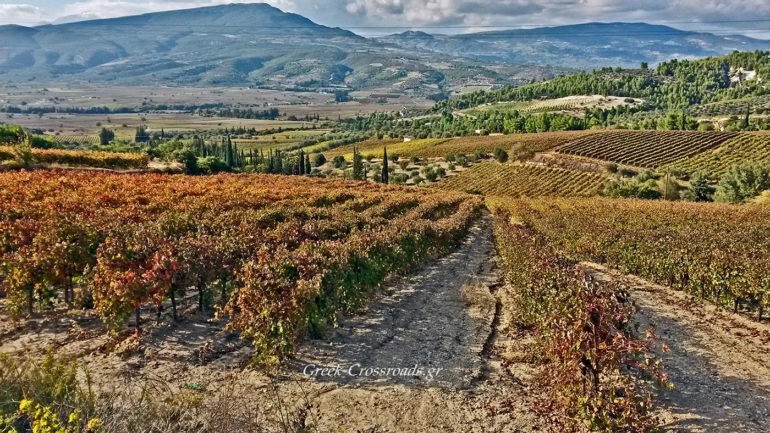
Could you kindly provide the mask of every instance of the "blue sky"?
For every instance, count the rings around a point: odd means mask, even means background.
[[[609,0],[267,0],[266,2],[285,11],[299,13],[321,24],[346,28],[362,34],[392,33],[412,28],[435,32],[448,33],[488,30],[492,26],[523,28],[600,21],[646,22],[664,24],[679,28],[713,32],[721,34],[738,33],[753,37],[770,39],[770,8],[766,0],[648,0],[641,2]],[[20,0],[0,3],[0,24],[32,25],[51,22],[61,22],[94,18],[106,18],[164,10],[179,9],[228,3],[233,0],[143,0]]]

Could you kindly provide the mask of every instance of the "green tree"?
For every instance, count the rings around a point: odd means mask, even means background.
[[[363,162],[363,158],[356,146],[354,146],[353,151],[353,159],[352,176],[353,180],[363,180],[363,169],[364,171]]]
[[[753,162],[747,162],[730,167],[720,180],[713,199],[718,202],[731,203],[742,203],[763,191],[770,188],[770,167]]]
[[[99,134],[100,140],[100,145],[105,146],[109,144],[113,139],[114,141],[115,136],[114,132],[105,128],[102,128]]]
[[[495,159],[499,162],[503,163],[508,161],[508,153],[503,150],[502,148],[496,147],[493,151],[493,155]]]
[[[335,168],[339,169],[344,167],[346,162],[344,156],[340,155],[333,157],[333,164]]]
[[[321,153],[317,153],[313,155],[313,164],[315,167],[319,167],[325,164],[326,160],[325,156]]]
[[[683,199],[691,201],[711,201],[711,192],[709,186],[709,179],[707,173],[703,171],[696,171],[691,175],[689,180],[690,184],[686,191],[683,194]]]
[[[383,164],[381,178],[381,182],[387,184],[389,183],[389,179],[388,162],[387,148],[385,146],[383,149]]]

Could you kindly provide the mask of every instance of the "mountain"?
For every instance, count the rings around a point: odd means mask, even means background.
[[[637,66],[643,61],[653,64],[673,57],[691,58],[725,54],[734,50],[770,49],[770,42],[739,36],[725,36],[681,31],[668,27],[643,24],[596,24],[452,35],[434,35],[414,31],[378,38],[365,38],[343,29],[323,26],[297,14],[286,13],[269,5],[251,3],[226,5],[153,13],[135,16],[28,27],[12,25],[0,26],[0,79],[12,82],[31,81],[95,82],[119,85],[249,85],[274,89],[358,90],[362,89],[440,97],[471,89],[492,88],[550,78],[579,69],[591,69],[603,66]]]
[[[561,71],[557,68],[496,65],[428,52],[417,52],[379,43],[345,30],[319,25],[299,15],[287,13],[266,4],[231,4],[227,5],[155,13],[112,19],[96,20],[35,27],[0,26],[0,79],[15,81],[91,81],[126,85],[147,84],[196,85],[253,85],[276,89],[309,88],[354,89],[377,88],[426,94],[447,92],[465,85],[500,85],[552,77]]]
[[[531,29],[498,31],[453,35],[432,35],[421,32],[407,32],[378,38],[379,42],[395,45],[405,49],[429,51],[482,61],[548,65],[589,70],[606,66],[634,67],[643,62],[654,64],[674,58],[687,59],[724,55],[734,51],[770,50],[770,41],[754,39],[738,35],[723,36],[675,29],[671,27],[641,23],[590,23],[586,24]]]

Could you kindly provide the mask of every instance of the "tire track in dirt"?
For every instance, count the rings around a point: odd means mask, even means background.
[[[622,275],[597,264],[585,263],[586,267],[600,278],[618,279],[629,286],[632,300],[639,309],[635,316],[642,330],[653,327],[661,342],[670,347],[670,351],[656,353],[663,361],[663,367],[674,386],[673,390],[659,389],[655,403],[660,409],[662,428],[667,431],[720,432],[770,432],[770,326],[758,323],[738,314],[726,312],[707,302],[694,300],[686,294],[630,275]]]
[[[340,325],[328,339],[306,341],[299,348],[291,366],[292,376],[282,379],[286,390],[298,386],[307,398],[307,420],[322,431],[363,431],[391,432],[432,431],[501,432],[537,431],[538,422],[531,409],[533,405],[528,384],[511,376],[510,366],[503,367],[501,359],[510,354],[511,341],[515,339],[507,328],[499,329],[500,299],[495,293],[500,286],[495,260],[491,218],[486,214],[471,228],[463,244],[452,253],[425,264],[407,277],[391,280],[375,296],[368,308],[360,314],[342,319]],[[346,373],[350,365],[381,367],[422,367],[442,370],[435,376],[389,376],[363,377]],[[341,374],[321,377],[307,377],[303,371],[308,364],[332,368],[342,365]]]

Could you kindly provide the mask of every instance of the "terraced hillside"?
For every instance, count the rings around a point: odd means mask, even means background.
[[[575,140],[557,150],[560,153],[592,158],[620,164],[649,168],[654,168],[671,163],[680,159],[694,156],[706,151],[718,148],[721,144],[730,139],[736,137],[739,133],[729,132],[689,131],[611,131],[595,134]]]
[[[770,95],[761,95],[763,96],[745,98],[718,102],[709,104],[695,105],[686,110],[687,114],[691,116],[713,116],[736,115],[745,115],[747,111],[753,113],[766,110],[770,108]]]
[[[683,158],[673,163],[672,167],[687,173],[691,173],[701,170],[707,171],[711,176],[719,177],[732,165],[747,161],[770,163],[770,133],[743,133],[723,143],[720,147],[691,157]]]
[[[387,139],[383,140],[373,139],[369,139],[359,143],[344,146],[323,152],[327,159],[342,155],[348,160],[352,159],[353,153],[353,148],[357,147],[360,152],[364,155],[372,154],[379,158],[383,157],[383,149],[387,146],[388,153],[392,155],[396,154],[403,157],[420,156],[424,156],[422,151],[436,146],[448,140],[441,138],[431,138],[429,139],[419,139],[405,142],[399,139]]]
[[[605,175],[581,171],[519,163],[504,163],[489,162],[478,164],[456,176],[445,178],[432,186],[436,188],[466,192],[479,193],[488,196],[523,197],[556,196],[567,197],[592,196],[596,194],[606,179]]]
[[[431,139],[419,139],[406,142],[400,140],[390,139],[380,140],[372,139],[356,144],[362,154],[372,153],[381,158],[383,147],[387,146],[389,154],[397,154],[402,157],[435,158],[457,153],[472,154],[478,151],[485,153],[490,153],[496,148],[501,148],[507,151],[515,146],[522,145],[535,152],[546,151],[568,143],[573,140],[594,134],[594,131],[562,131],[558,132],[459,137],[448,139],[439,138]],[[349,145],[323,152],[327,158],[343,154],[347,158],[352,156],[353,145]]]

